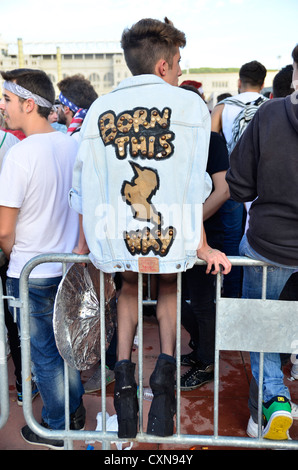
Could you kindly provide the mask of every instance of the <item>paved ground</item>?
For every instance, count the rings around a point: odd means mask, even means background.
[[[246,428],[249,417],[249,413],[247,405],[248,400],[249,382],[251,376],[248,353],[232,352],[222,352],[220,362],[219,426],[219,435],[246,437]],[[195,390],[181,393],[181,433],[186,434],[213,435],[213,382]],[[10,415],[7,423],[0,431],[0,450],[48,450],[43,447],[32,446],[24,441],[20,435],[20,429],[25,423],[22,410],[17,404],[12,360],[9,358],[9,381]],[[149,387],[149,377],[153,370],[159,351],[159,344],[157,324],[154,317],[145,317],[144,322],[144,388]],[[101,408],[100,391],[84,396],[84,404],[87,411],[86,430],[96,430],[96,417]],[[196,450],[207,450],[205,446],[178,446],[159,444],[147,444],[134,442],[132,450],[146,450],[180,449],[184,450],[192,448]],[[298,403],[298,392],[297,381],[290,381],[290,365],[285,367],[285,382],[290,388],[294,402]],[[114,384],[110,384],[107,388],[107,411],[110,415],[114,415],[113,398]],[[38,396],[33,402],[33,411],[36,421],[40,421],[41,400]],[[182,334],[182,353],[189,352],[187,333],[183,329]],[[74,450],[86,450],[88,444],[84,441],[74,441]],[[150,405],[150,400],[144,400],[144,429],[146,429],[147,416]],[[298,439],[298,424],[296,420],[291,429],[291,439]],[[94,372],[90,370],[81,374],[83,382]],[[101,444],[97,442],[92,444],[95,450],[101,449]],[[137,363],[137,349],[133,353],[133,358]],[[116,449],[115,443],[110,448]],[[182,371],[188,370],[182,366]]]

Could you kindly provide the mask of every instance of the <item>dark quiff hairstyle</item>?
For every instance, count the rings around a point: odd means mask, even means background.
[[[262,86],[264,82],[267,72],[267,71],[264,65],[263,65],[259,62],[255,60],[250,62],[243,65],[240,69],[239,76],[241,80],[244,85],[249,85],[255,87]]]
[[[292,56],[293,60],[297,65],[298,63],[298,43],[294,48],[292,52]]]
[[[282,68],[275,76],[273,80],[273,96],[274,98],[285,97],[291,94],[294,90],[292,86],[292,81],[293,67],[291,64]]]
[[[62,94],[70,101],[77,106],[84,109],[89,109],[92,103],[96,100],[98,96],[92,85],[90,81],[80,74],[77,74],[72,76],[67,77],[59,82],[57,85]]]
[[[177,47],[185,47],[186,43],[186,38],[184,33],[178,30],[168,18],[164,18],[164,22],[153,19],[147,18],[141,20],[135,24],[129,29],[125,29],[122,34],[121,43],[127,65],[133,75],[148,74],[153,74],[156,63],[162,58],[168,62],[170,69],[173,64],[173,58],[176,52]]]
[[[48,75],[44,71],[35,69],[20,68],[10,71],[5,72],[1,72],[2,78],[7,81],[12,81],[35,94],[47,99],[50,103],[54,104],[55,100],[55,92],[54,87]],[[51,108],[43,107],[38,105],[37,109],[39,114],[43,117],[47,119],[50,113]],[[22,103],[26,100],[20,97],[18,98]]]

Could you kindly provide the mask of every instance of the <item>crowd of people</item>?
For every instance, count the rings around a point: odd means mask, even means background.
[[[297,226],[298,222],[295,195],[297,168],[295,153],[298,142],[298,115],[293,84],[298,83],[298,45],[292,51],[293,65],[283,68],[274,79],[272,96],[265,99],[261,92],[267,72],[265,66],[255,60],[242,66],[239,73],[238,95],[226,97],[218,102],[211,114],[206,105],[201,84],[193,81],[181,84],[180,51],[186,44],[186,35],[165,18],[164,22],[145,18],[122,32],[121,42],[126,62],[132,74],[110,93],[99,98],[89,81],[79,74],[66,78],[58,83],[60,93],[57,99],[50,78],[42,70],[18,69],[1,73],[4,80],[1,108],[4,119],[0,136],[0,247],[2,251],[1,279],[8,296],[19,297],[19,279],[23,267],[33,256],[44,253],[66,253],[89,254],[91,261],[98,270],[114,274],[119,281],[119,293],[117,301],[117,328],[106,354],[106,382],[115,381],[114,404],[117,415],[119,438],[133,439],[138,433],[138,403],[135,367],[131,357],[138,316],[138,273],[149,273],[156,281],[156,314],[160,338],[160,353],[150,380],[153,397],[148,417],[147,433],[157,436],[170,436],[174,433],[176,364],[177,273],[181,272],[183,281],[181,323],[189,333],[192,352],[181,357],[181,364],[190,367],[180,378],[182,390],[191,390],[213,380],[215,333],[215,276],[220,270],[224,276],[223,296],[230,297],[261,298],[261,273],[252,267],[232,268],[229,256],[241,255],[268,262],[272,265],[268,278],[267,298],[278,299],[289,279],[288,295],[295,301],[295,272],[298,268]],[[41,425],[52,430],[65,429],[64,395],[64,365],[56,345],[52,322],[55,297],[62,278],[61,266],[57,263],[44,263],[34,268],[29,279],[29,298],[32,368],[32,400],[39,392],[43,403]],[[264,357],[263,412],[263,438],[286,439],[297,410],[283,381],[280,354],[272,352]],[[96,374],[83,386],[79,370],[70,369],[69,379],[70,429],[84,429],[86,412],[83,402],[83,394],[102,388],[100,362]],[[14,325],[7,303],[5,318],[15,371],[19,403],[22,403],[21,353],[18,333],[20,318]],[[249,404],[251,415],[247,431],[251,437],[257,437],[258,415],[256,396],[259,370],[259,354],[251,353],[252,380]],[[57,449],[63,448],[63,441],[41,437],[26,425],[20,433],[27,442]],[[206,262],[204,266],[195,265],[197,257]]]

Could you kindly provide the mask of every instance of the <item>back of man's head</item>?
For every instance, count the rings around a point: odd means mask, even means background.
[[[267,71],[264,65],[259,62],[255,60],[245,64],[240,68],[239,75],[241,82],[243,87],[248,88],[260,88],[263,86]]]
[[[273,80],[273,98],[285,97],[293,93],[294,90],[292,86],[292,81],[293,67],[292,65],[288,65],[284,67],[275,75],[275,76]]]
[[[54,104],[55,100],[55,92],[54,87],[49,77],[44,71],[35,69],[19,68],[21,69],[17,69],[5,72],[1,72],[1,75],[4,80],[13,82],[34,94],[39,96],[43,98],[53,104]],[[38,105],[38,113],[43,117],[47,119],[50,112],[51,108]],[[24,98],[18,98],[21,100]]]
[[[148,18],[140,20],[129,29],[124,30],[121,40],[121,45],[124,51],[124,54],[127,65],[133,75],[148,74],[153,74],[156,64],[161,58],[167,61],[171,69],[172,65],[172,59],[177,51],[177,47],[184,47],[186,44],[186,38],[184,33],[178,30],[168,18],[164,18],[164,22],[157,20]]]
[[[294,62],[298,65],[298,43],[293,50],[292,53],[292,57]]]
[[[57,85],[62,95],[79,108],[89,109],[92,103],[96,100],[98,96],[91,83],[89,80],[85,79],[83,75],[78,74],[70,76],[60,81]]]

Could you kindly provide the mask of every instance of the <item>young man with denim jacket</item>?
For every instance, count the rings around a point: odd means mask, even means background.
[[[134,438],[137,432],[137,388],[134,376],[135,365],[131,361],[131,351],[137,324],[137,284],[138,272],[158,274],[159,286],[157,309],[161,349],[150,383],[154,396],[149,413],[147,433],[164,436],[173,434],[173,417],[175,413],[175,389],[176,301],[176,273],[193,267],[197,256],[207,261],[207,272],[217,273],[222,265],[224,274],[230,271],[230,264],[224,254],[208,246],[202,223],[202,205],[210,191],[210,181],[206,176],[206,169],[210,131],[210,115],[205,103],[199,98],[178,87],[178,79],[181,74],[179,48],[185,46],[185,36],[166,18],[164,22],[150,19],[142,20],[123,32],[122,43],[126,61],[133,75],[123,81],[113,92],[98,99],[89,110],[81,131],[81,142],[74,171],[73,186],[70,195],[70,203],[81,215],[81,231],[77,253],[90,252],[90,259],[99,269],[109,272],[121,272],[122,286],[118,302],[118,361],[114,369],[116,378],[114,403],[118,419],[118,436],[122,438]]]

